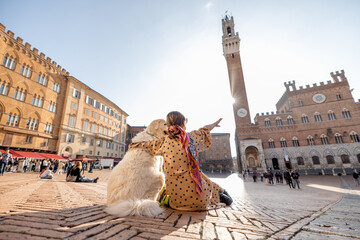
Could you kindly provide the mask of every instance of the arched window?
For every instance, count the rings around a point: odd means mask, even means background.
[[[297,157],[297,164],[300,165],[304,165],[304,161],[303,157]]]
[[[358,154],[356,155],[359,163],[360,163],[360,154]]]
[[[314,139],[310,134],[307,138],[307,142],[309,146],[315,145]]]
[[[313,156],[312,159],[314,165],[320,165],[320,160],[318,156]]]
[[[323,133],[320,137],[322,144],[325,145],[329,144],[328,137],[324,134]]]
[[[53,81],[52,90],[58,93],[60,92],[60,84],[58,84],[54,82]]]
[[[314,115],[315,122],[322,122],[322,118],[320,114],[321,113],[315,112]]]
[[[287,147],[287,143],[285,138],[282,137],[280,140],[281,147]]]
[[[38,107],[42,108],[43,107],[44,97],[40,96],[41,95],[34,94],[33,97],[32,102],[31,104]]]
[[[53,130],[53,126],[52,123],[47,122],[45,125],[44,130],[45,133],[51,134]]]
[[[328,119],[331,120],[336,120],[336,116],[334,112],[331,110],[329,110],[328,113]]]
[[[41,73],[39,73],[37,78],[37,82],[41,84],[42,85],[47,86],[47,84],[48,80],[46,75]]]
[[[228,36],[231,36],[232,35],[231,30],[231,28],[229,27],[227,27],[227,32]]]
[[[15,58],[11,56],[7,55],[5,55],[3,61],[3,65],[8,68],[13,70],[15,67]]]
[[[282,126],[282,124],[283,126],[282,121],[280,117],[277,117],[276,120],[276,125],[278,126]]]
[[[36,130],[38,129],[38,125],[39,123],[38,119],[34,118],[29,118],[27,121],[27,123],[26,128],[30,130]]]
[[[293,146],[295,147],[299,147],[300,146],[299,143],[298,138],[294,136],[292,139]]]
[[[335,136],[335,140],[337,144],[342,144],[343,142],[342,136],[338,133],[336,133]]]
[[[26,94],[26,90],[25,90],[21,88],[17,87],[15,90],[15,92],[13,98],[20,101],[24,101],[25,99]]]
[[[287,118],[287,121],[288,125],[293,125],[294,124],[294,120],[293,120],[292,116],[289,115]]]
[[[328,164],[335,164],[335,161],[333,156],[331,155],[327,155],[326,158]]]
[[[350,117],[351,119],[351,115],[349,110],[345,108],[344,108],[342,112],[343,118],[349,119]]]
[[[302,114],[301,121],[302,119],[302,123],[309,123],[309,121],[308,117],[304,114]]]
[[[360,142],[358,134],[356,132],[352,131],[350,134],[351,141],[354,142]]]
[[[345,154],[342,154],[341,157],[342,163],[346,164],[350,163],[350,160],[349,155]]]
[[[266,127],[270,127],[271,125],[271,123],[269,119],[267,117],[265,120],[265,125]]]
[[[30,78],[31,74],[31,67],[25,64],[22,66],[20,73],[22,73],[20,74],[28,78]]]
[[[19,114],[17,113],[13,113],[11,111],[9,115],[8,113],[8,116],[6,124],[12,126],[18,126],[19,124]]]
[[[54,112],[55,114],[56,110],[56,103],[52,101],[50,101],[48,108],[48,109],[50,112]]]
[[[269,145],[269,148],[275,148],[275,144],[272,138],[271,137],[268,141]]]
[[[9,85],[10,84],[4,81],[2,82],[0,82],[0,94],[3,95],[7,95],[8,93]]]

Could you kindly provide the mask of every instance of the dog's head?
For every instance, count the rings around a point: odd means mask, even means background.
[[[156,137],[156,138],[160,138],[164,137],[167,133],[167,126],[165,120],[161,119],[159,119],[151,122],[149,126],[146,128],[146,132],[150,135],[152,135]]]

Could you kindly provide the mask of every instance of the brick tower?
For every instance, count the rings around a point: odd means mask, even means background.
[[[235,33],[234,24],[234,20],[232,16],[226,15],[222,20],[222,27],[223,31],[222,42],[224,55],[227,63],[231,93],[234,100],[233,108],[236,127],[235,136],[238,166],[240,171],[248,169],[265,170],[265,163],[261,139],[257,136],[256,132],[258,127],[251,123],[249,108],[244,79],[239,49],[240,45],[240,39],[237,31]]]
[[[236,125],[237,129],[245,127],[251,124],[249,109],[246,91],[239,49],[240,43],[240,39],[237,31],[235,34],[234,26],[234,22],[233,17],[226,15],[222,20],[222,24],[223,34],[222,38],[223,50],[225,58],[227,63],[230,85],[231,93],[234,100],[233,108]]]

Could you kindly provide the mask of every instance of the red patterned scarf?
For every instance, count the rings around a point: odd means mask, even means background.
[[[197,162],[196,156],[193,156],[192,152],[189,150],[189,146],[190,138],[189,134],[184,131],[180,126],[174,126],[176,125],[168,127],[169,132],[173,132],[175,136],[179,138],[181,141],[182,149],[187,153],[188,163],[190,173],[191,177],[195,182],[196,186],[196,190],[201,197],[203,192],[201,180],[200,170],[199,166]]]

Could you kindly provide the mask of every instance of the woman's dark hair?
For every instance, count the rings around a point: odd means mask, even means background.
[[[166,119],[166,123],[168,127],[173,126],[178,126],[182,127],[185,122],[185,118],[184,115],[177,111],[173,111],[169,113],[168,112]],[[168,136],[172,139],[176,138],[174,137],[180,132],[174,132],[169,130],[168,132]]]
[[[177,111],[173,111],[169,113],[168,112],[166,119],[166,123],[168,127],[176,125],[178,126],[182,126],[185,122],[185,118],[183,114]]]

